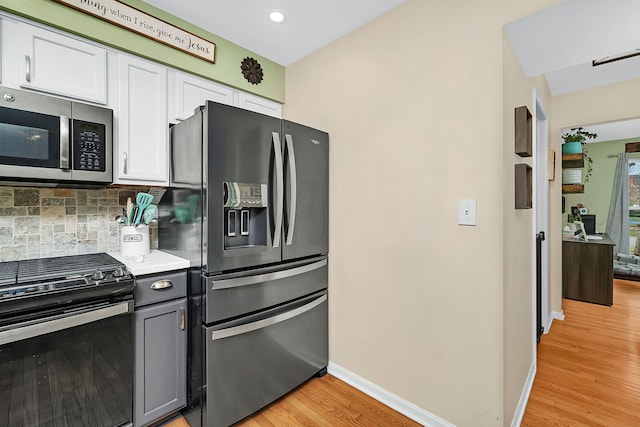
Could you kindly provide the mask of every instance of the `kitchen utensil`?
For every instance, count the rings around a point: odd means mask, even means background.
[[[138,205],[134,205],[132,212],[131,218],[133,218],[129,221],[129,225],[133,226],[137,224],[136,219],[138,215],[139,210],[139,206]]]
[[[130,196],[127,198],[126,213],[126,219],[127,217],[126,225],[131,225],[133,209],[133,204]]]
[[[136,202],[138,209],[137,213],[134,220],[134,224],[139,224],[143,211],[151,204],[153,200],[153,195],[146,193],[138,193],[136,197]]]
[[[146,225],[147,225],[152,221],[155,216],[156,211],[157,209],[156,205],[152,204],[146,208],[143,214],[143,220],[142,222]]]
[[[196,222],[199,204],[200,199],[198,194],[194,194],[190,196],[189,196],[188,200],[189,220],[190,223]]]
[[[166,190],[162,188],[152,188],[148,190],[148,193],[155,197],[153,197],[153,199],[152,204],[157,205],[159,204]]]

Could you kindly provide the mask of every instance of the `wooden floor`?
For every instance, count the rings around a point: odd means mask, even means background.
[[[522,424],[523,427],[567,426],[610,427],[623,427],[640,426],[640,282],[614,280],[614,305],[610,307],[570,300],[563,300],[564,321],[554,321],[550,334],[543,336],[538,347],[537,373]],[[419,426],[418,424],[333,377],[327,375],[320,379],[313,379],[287,396],[237,425],[241,427],[320,426]],[[189,427],[184,419],[178,419],[167,425],[173,427]]]
[[[623,427],[640,426],[640,282],[614,280],[614,305],[609,307],[563,299],[564,321],[555,321],[549,334],[543,336],[538,347],[537,373],[522,424],[526,427],[555,426]]]
[[[421,425],[391,409],[365,394],[330,375],[326,375],[321,378],[313,378],[283,398],[275,402],[256,414],[238,423],[233,427],[269,427],[320,426],[330,427],[349,426],[380,426],[417,427]],[[188,422],[181,417],[165,425],[165,427],[189,427]]]

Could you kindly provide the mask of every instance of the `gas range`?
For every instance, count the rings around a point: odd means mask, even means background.
[[[124,264],[105,253],[98,253],[5,262],[0,264],[0,315],[26,308],[34,309],[61,304],[71,304],[75,302],[109,297],[133,292],[134,278]]]

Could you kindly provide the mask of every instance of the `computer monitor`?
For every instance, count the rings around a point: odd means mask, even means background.
[[[582,221],[584,223],[584,227],[587,235],[594,235],[596,232],[596,218],[595,214],[583,214],[585,215],[581,215]]]

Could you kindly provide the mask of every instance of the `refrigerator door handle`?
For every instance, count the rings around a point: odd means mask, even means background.
[[[291,196],[289,210],[289,221],[285,244],[290,245],[292,244],[296,217],[297,195],[297,177],[295,155],[293,145],[293,140],[291,134],[285,134],[286,145],[288,154],[289,163]]]
[[[284,193],[283,189],[284,185],[283,170],[282,148],[280,140],[280,135],[276,132],[272,132],[272,140],[275,158],[276,178],[276,186],[275,190],[276,196],[276,205],[274,210],[275,214],[275,227],[273,239],[273,247],[279,247],[282,233]]]
[[[290,311],[268,318],[250,323],[245,324],[215,331],[212,332],[212,340],[218,340],[243,334],[268,327],[275,324],[291,319],[311,310],[328,300],[327,299],[327,295],[323,295],[307,304]]]
[[[213,291],[257,284],[269,281],[278,280],[302,274],[321,268],[327,265],[327,260],[325,259],[313,263],[293,268],[287,270],[249,276],[244,277],[216,280],[211,281]]]

